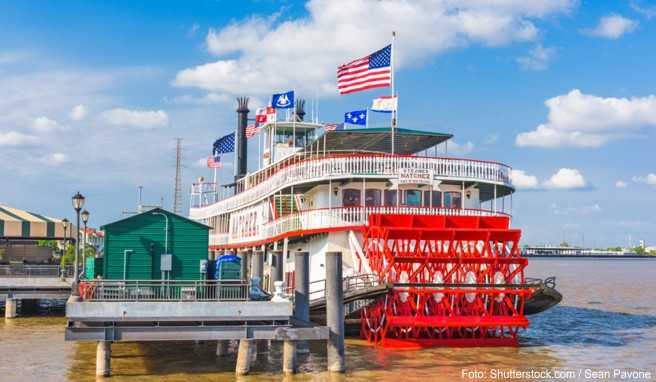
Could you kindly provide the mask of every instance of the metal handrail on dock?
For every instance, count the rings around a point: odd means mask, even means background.
[[[81,293],[83,301],[208,301],[247,301],[249,297],[249,283],[239,280],[187,280],[103,280],[81,281]]]
[[[50,265],[34,264],[30,265],[18,264],[11,264],[9,265],[0,265],[0,277],[62,277],[60,276],[69,277],[73,276],[73,265],[68,265],[63,267],[59,265]]]
[[[361,275],[348,276],[343,278],[343,290],[345,294],[358,290],[374,287],[380,285],[378,278],[375,274],[359,274]],[[309,290],[310,290],[309,297],[310,301],[321,299],[325,297],[325,279],[321,280],[317,280],[310,283]]]

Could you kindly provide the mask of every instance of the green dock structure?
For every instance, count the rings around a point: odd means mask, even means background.
[[[105,231],[104,254],[102,264],[102,275],[105,280],[201,280],[207,276],[201,272],[201,263],[208,260],[208,244],[210,227],[160,208],[155,208],[105,225],[100,228]]]

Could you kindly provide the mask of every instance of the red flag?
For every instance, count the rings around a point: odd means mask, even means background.
[[[265,123],[267,120],[266,108],[258,108],[256,111],[256,122],[257,124],[261,123]]]
[[[276,110],[274,107],[268,106],[266,109],[266,122],[267,122],[271,123],[276,122]]]

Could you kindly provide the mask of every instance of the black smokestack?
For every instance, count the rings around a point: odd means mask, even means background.
[[[238,106],[236,110],[237,114],[237,125],[235,147],[236,161],[235,176],[235,180],[239,180],[245,176],[247,172],[247,148],[246,129],[248,121],[248,115],[249,111],[248,106],[249,97],[237,97]]]
[[[306,114],[304,110],[305,100],[299,98],[296,102],[295,114],[296,122],[300,122],[304,120],[305,113]]]

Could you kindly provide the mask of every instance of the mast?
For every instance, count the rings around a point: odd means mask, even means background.
[[[391,78],[391,83],[392,97],[395,97],[395,85],[394,62],[394,44],[396,37],[396,33],[394,30],[392,33],[392,39],[390,53]],[[396,119],[396,115],[398,106],[397,102],[397,107],[392,110],[391,117],[391,153],[394,154],[395,152],[395,137]]]

